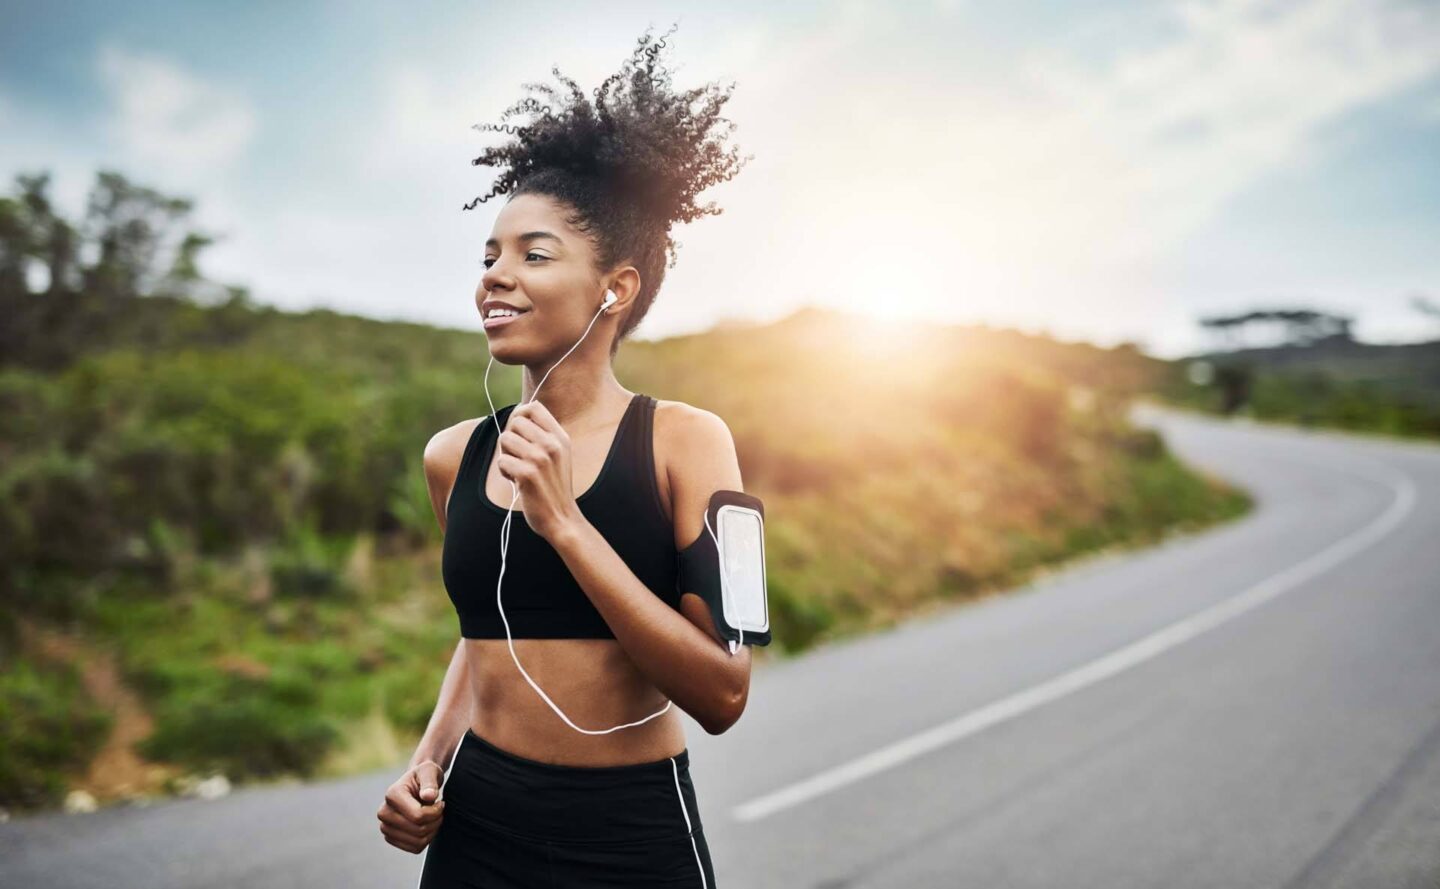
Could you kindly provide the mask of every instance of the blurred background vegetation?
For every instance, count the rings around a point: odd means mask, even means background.
[[[1302,308],[1272,308],[1200,319],[1201,326],[1214,334],[1220,347],[1171,364],[1156,393],[1174,404],[1214,413],[1311,426],[1411,437],[1440,438],[1440,341],[1393,344],[1364,343],[1352,338],[1353,318]],[[1417,312],[1429,318],[1440,335],[1440,307],[1418,293],[1410,301]],[[1268,341],[1262,345],[1251,342],[1259,337]]]
[[[481,333],[257,306],[245,289],[207,281],[197,259],[212,238],[188,227],[188,203],[102,171],[82,220],[60,219],[47,196],[48,175],[17,176],[12,192],[0,199],[0,807],[51,806],[82,788],[102,801],[174,791],[196,776],[220,773],[232,781],[342,774],[392,764],[406,756],[428,719],[459,628],[439,576],[440,534],[428,499],[420,456],[432,433],[489,410],[480,384],[489,356]],[[1155,433],[1129,426],[1126,411],[1135,397],[1160,397],[1202,409],[1435,435],[1435,351],[1418,347],[1372,347],[1328,338],[1244,354],[1252,370],[1230,370],[1219,354],[1170,363],[1144,355],[1130,344],[1107,349],[981,326],[901,325],[808,308],[769,325],[731,325],[662,341],[630,341],[617,356],[617,374],[626,385],[659,398],[682,400],[720,413],[735,435],[746,488],[766,499],[771,614],[777,643],[759,657],[789,656],[826,641],[1011,587],[1081,554],[1146,544],[1238,515],[1250,506],[1245,495],[1178,463]],[[510,367],[491,380],[498,407],[518,398],[518,377]],[[1430,382],[1402,385],[1414,367],[1395,350],[1416,348]]]

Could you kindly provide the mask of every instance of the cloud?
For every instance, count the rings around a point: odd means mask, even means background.
[[[1440,122],[1440,92],[1431,96],[1420,105],[1419,114],[1420,119],[1435,122]]]
[[[1226,201],[1274,170],[1315,160],[1320,128],[1350,111],[1404,89],[1440,69],[1440,14],[1432,7],[1340,0],[1280,5],[1252,0],[1184,3],[1173,8],[1175,30],[1159,43],[1122,49],[1108,62],[1090,66],[1054,51],[1023,55],[1013,84],[992,90],[972,86],[956,92],[945,111],[957,125],[939,132],[911,111],[890,142],[921,146],[917,172],[964,203],[984,210],[965,222],[995,248],[1014,243],[1043,244],[1052,258],[1100,251],[1123,263],[1143,259],[1173,246],[1216,213]]]
[[[250,100],[238,90],[211,83],[173,61],[157,55],[138,53],[113,45],[103,45],[96,59],[96,71],[113,104],[104,128],[117,147],[140,168],[165,170],[168,176],[190,178],[217,171],[236,161],[250,144],[257,129],[257,114]]]
[[[1130,230],[1139,253],[1163,248],[1210,218],[1225,201],[1273,170],[1315,161],[1320,128],[1345,114],[1404,89],[1440,70],[1440,10],[1408,3],[1337,0],[1290,4],[1241,0],[1184,3],[1174,8],[1181,29],[1173,38],[1159,45],[1125,53],[1098,71],[1085,71],[1059,60],[1032,56],[1026,71],[1043,89],[1045,120],[1032,122],[1038,145],[1060,150],[1048,160],[1040,151],[1020,156],[1038,172],[1065,170],[1078,189],[1072,196],[1092,200],[1101,197],[1084,183],[1103,184],[1113,226]],[[1126,220],[1144,220],[1143,226],[1124,225]]]
[[[1440,71],[1440,7],[1399,2],[1324,0],[1299,4],[1217,0],[1181,3],[1115,31],[1104,56],[1085,55],[1062,41],[1011,52],[984,45],[974,15],[962,7],[945,25],[945,39],[918,40],[913,35],[926,24],[882,6],[853,4],[848,23],[830,22],[806,40],[772,29],[757,56],[765,61],[740,73],[741,141],[758,159],[724,194],[729,219],[706,223],[729,241],[707,276],[719,279],[739,256],[760,280],[732,289],[730,299],[762,313],[783,292],[858,307],[884,293],[893,312],[922,316],[964,316],[1088,332],[1106,328],[1131,332],[1168,321],[1146,282],[1150,273],[1238,195],[1274,173],[1322,159],[1336,134],[1328,126],[1365,106],[1397,94]]]
[[[858,307],[880,295],[896,315],[993,321],[1100,339],[1191,323],[1155,297],[1156,270],[1247,189],[1276,173],[1321,160],[1348,131],[1332,125],[1348,114],[1413,87],[1440,72],[1440,7],[1387,0],[1327,0],[1279,5],[1261,0],[1189,2],[1049,31],[1040,48],[989,40],[979,4],[945,2],[903,10],[871,0],[847,0],[810,19],[737,8],[673,38],[677,86],[739,81],[725,115],[738,123],[736,143],[755,160],[734,180],[707,192],[726,212],[675,230],[681,259],[644,327],[645,335],[705,327],[719,314],[775,318],[803,300]],[[536,47],[522,56],[467,47],[476,27],[451,24],[425,49],[375,59],[360,83],[366,110],[334,135],[324,182],[297,185],[244,220],[237,241],[214,255],[222,264],[297,306],[321,295],[331,305],[474,326],[473,296],[483,235],[502,199],[463,213],[459,204],[488,190],[495,171],[467,163],[496,135],[471,131],[521,95],[521,81],[547,80],[550,59],[588,87],[613,70],[637,29],[622,15],[603,24],[577,22],[573,35],[522,18],[484,21],[486,33],[505,35],[504,45]],[[254,137],[255,115],[246,98],[164,60],[109,48],[99,66],[116,99],[111,132],[150,168],[200,170],[236,162]]]
[[[1130,333],[1165,316],[1146,287],[1147,270],[1223,209],[1227,201],[1273,172],[1321,157],[1324,125],[1440,71],[1440,20],[1432,7],[1342,0],[1279,5],[1259,0],[1182,2],[1114,34],[1105,58],[1085,58],[1063,43],[982,58],[971,6],[948,7],[937,19],[953,40],[915,40],[924,22],[879,3],[848,0],[816,22],[735,15],[722,26],[676,41],[677,84],[739,80],[726,115],[740,124],[735,141],[756,159],[735,180],[707,193],[726,213],[676,231],[685,259],[669,274],[666,292],[646,327],[697,329],[717,310],[766,318],[808,299],[855,307],[886,291],[897,314],[963,316],[1051,327],[1074,320],[1068,334],[1124,323]],[[454,164],[487,139],[467,129],[519,95],[514,71],[463,76],[418,59],[391,68],[379,82],[378,125],[370,129],[367,162],[377,175],[426,176],[426,185],[469,196],[484,192],[493,171]],[[615,60],[570,51],[566,71],[587,65],[603,73]],[[1073,316],[1055,310],[1061,297],[1075,304]],[[736,280],[737,261],[751,272]]]

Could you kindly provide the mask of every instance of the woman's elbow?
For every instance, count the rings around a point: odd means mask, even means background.
[[[711,735],[718,735],[723,733],[736,723],[744,711],[747,695],[744,689],[728,691],[710,717],[702,723],[702,727]]]

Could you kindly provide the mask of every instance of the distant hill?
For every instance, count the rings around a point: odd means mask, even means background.
[[[1440,340],[1399,344],[1377,344],[1336,337],[1307,346],[1283,346],[1197,354],[1184,360],[1200,359],[1244,363],[1256,367],[1295,375],[1322,373],[1342,383],[1372,384],[1399,398],[1425,404],[1440,405]]]
[[[1177,361],[1158,380],[1157,393],[1173,403],[1220,413],[1239,413],[1269,420],[1405,436],[1440,437],[1440,340],[1405,344],[1373,344],[1336,336],[1305,344],[1201,353]],[[1212,375],[1214,380],[1197,382],[1197,371],[1201,380]]]

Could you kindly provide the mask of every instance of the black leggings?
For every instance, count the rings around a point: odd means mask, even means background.
[[[426,849],[418,889],[588,889],[592,887],[715,889],[713,867],[702,829],[688,765],[688,748],[673,757],[633,765],[590,767],[542,763],[499,749],[468,729],[458,745],[440,793],[446,802],[442,823]]]

